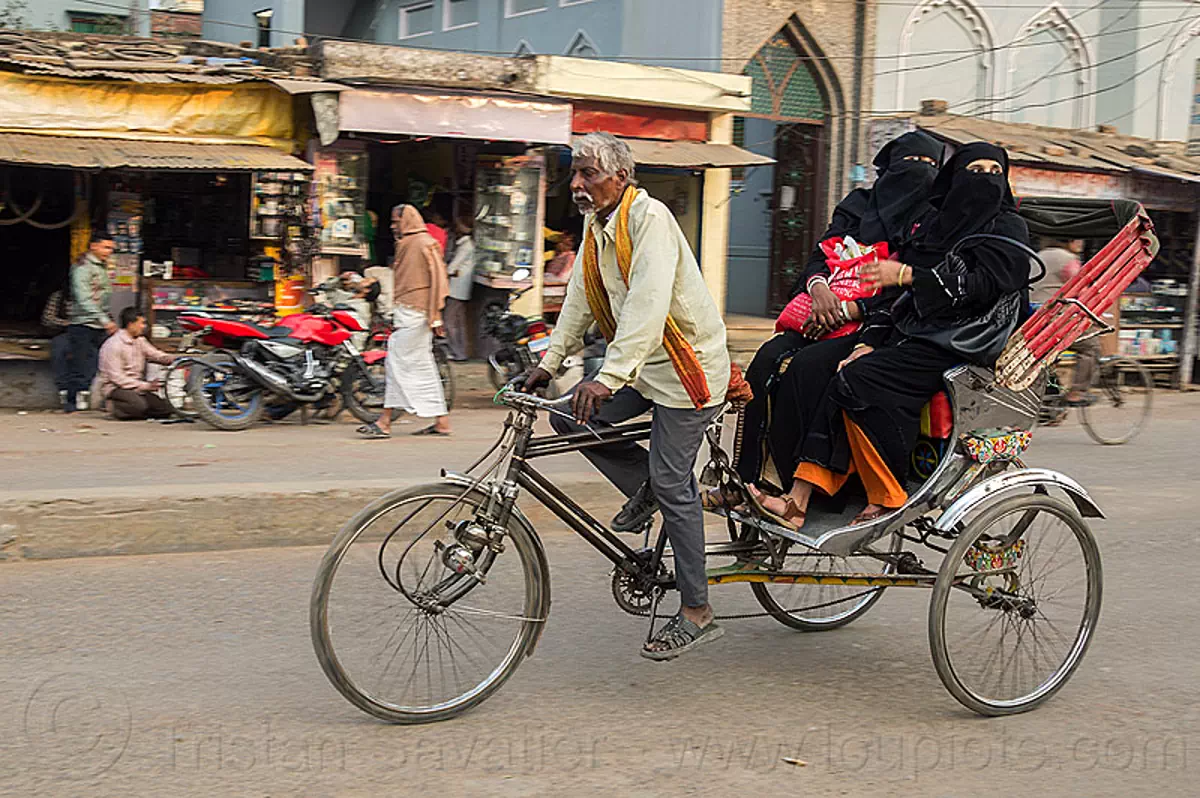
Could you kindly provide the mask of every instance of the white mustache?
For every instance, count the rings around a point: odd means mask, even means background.
[[[594,204],[594,201],[589,194],[581,192],[579,193],[573,193],[572,196],[573,201],[578,205],[587,205]]]

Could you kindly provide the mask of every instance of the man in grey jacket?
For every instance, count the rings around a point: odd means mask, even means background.
[[[112,238],[104,229],[95,229],[92,234],[88,250],[71,268],[67,339],[70,356],[64,411],[85,410],[89,405],[91,384],[97,372],[99,351],[104,340],[118,329],[108,313],[112,290],[106,263],[115,248]]]

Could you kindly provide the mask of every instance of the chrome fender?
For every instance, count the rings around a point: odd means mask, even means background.
[[[539,568],[542,572],[543,598],[540,616],[545,620],[538,625],[525,654],[526,658],[532,656],[548,621],[551,602],[550,589],[550,577],[548,561],[543,544],[533,525],[519,507],[514,504],[511,517],[526,530],[533,544]],[[444,481],[463,488],[472,487],[486,493],[491,489],[493,483],[489,481],[481,481],[460,473],[444,470],[440,473]]]
[[[1050,487],[1062,490],[1069,496],[1080,514],[1086,518],[1105,518],[1103,512],[1080,484],[1066,475],[1051,470],[1038,468],[1027,468],[1000,474],[985,480],[967,491],[953,502],[934,523],[935,528],[944,532],[953,531],[971,512],[1010,496],[1039,487]]]

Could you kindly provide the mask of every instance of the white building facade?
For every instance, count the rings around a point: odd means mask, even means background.
[[[1185,140],[1192,114],[1200,46],[1200,2],[1187,0],[1056,0],[1043,5],[1037,0],[920,0],[910,3],[879,3],[877,7],[874,108],[880,112],[916,110],[923,99],[947,100],[951,113],[1073,129],[1110,124],[1123,133],[1150,138]]]

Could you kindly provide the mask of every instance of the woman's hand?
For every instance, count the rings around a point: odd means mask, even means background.
[[[839,298],[834,293],[825,282],[817,281],[811,284],[810,294],[812,301],[812,310],[810,316],[810,322],[832,330],[843,323]]]
[[[838,364],[839,373],[844,367],[858,359],[874,351],[872,346],[862,344],[858,344],[849,356]]]
[[[912,268],[897,261],[891,259],[864,264],[860,269],[860,278],[863,285],[874,290],[886,288],[892,286],[904,286],[911,285],[912,277]]]

